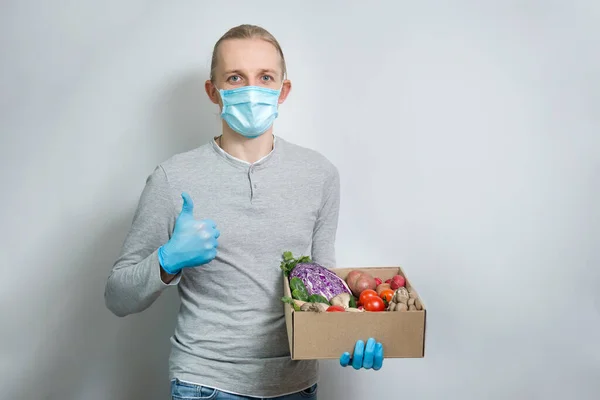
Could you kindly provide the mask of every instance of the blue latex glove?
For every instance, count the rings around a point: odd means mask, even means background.
[[[193,213],[194,204],[190,196],[186,193],[182,193],[183,203],[182,209],[176,221],[173,234],[169,241],[163,245],[158,250],[158,256],[160,264],[165,271],[174,275],[181,271],[184,268],[194,267],[206,264],[211,261],[216,257],[218,244],[217,239],[221,233],[216,228],[216,224],[211,220],[195,220]]]
[[[382,366],[384,357],[383,347],[381,343],[377,342],[373,338],[369,338],[366,344],[361,340],[357,340],[352,358],[349,352],[344,352],[340,358],[340,363],[342,367],[346,367],[351,364],[353,368],[357,370],[362,368],[367,369],[379,370]]]

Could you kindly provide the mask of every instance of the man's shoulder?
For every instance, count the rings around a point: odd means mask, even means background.
[[[312,169],[313,168],[325,171],[330,174],[338,174],[338,170],[334,163],[323,153],[315,149],[285,140],[278,138],[279,141],[280,139],[285,150],[286,158],[294,162],[303,164]]]
[[[205,163],[209,163],[213,161],[211,157],[212,151],[210,143],[207,143],[194,148],[174,154],[160,162],[160,166],[167,171],[191,171],[203,167]]]

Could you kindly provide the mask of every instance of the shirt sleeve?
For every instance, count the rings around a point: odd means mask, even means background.
[[[325,183],[323,190],[323,200],[315,225],[313,233],[312,256],[313,261],[328,268],[336,268],[336,263],[335,244],[338,225],[340,202],[340,178],[338,169],[333,166],[331,172]]]
[[[173,232],[176,216],[175,206],[165,171],[159,165],[147,179],[136,209],[130,229],[125,239],[120,253],[113,266],[106,283],[105,292],[105,302],[108,309],[116,315],[121,317],[140,312],[148,308],[159,296],[166,287],[177,285],[180,279],[179,274],[168,284],[164,283],[159,275],[161,269],[157,254],[158,248],[169,240]]]

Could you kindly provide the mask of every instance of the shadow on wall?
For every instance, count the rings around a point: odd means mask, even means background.
[[[176,288],[169,288],[148,310],[115,323],[122,326],[117,337],[111,341],[119,344],[111,382],[117,382],[121,391],[110,394],[116,399],[144,398],[150,400],[167,398],[170,394],[168,380],[168,357],[170,350],[169,339],[173,332],[179,305]],[[205,82],[209,75],[208,71],[195,71],[177,77],[165,84],[165,91],[159,92],[157,100],[149,116],[151,126],[149,130],[151,151],[156,151],[156,163],[160,162],[177,153],[184,152],[206,143],[221,132],[218,106],[209,101],[204,88]],[[130,226],[132,213],[128,216],[126,225],[123,220],[114,226],[118,229],[111,234],[124,238]],[[114,249],[118,251],[122,243],[113,243]],[[113,260],[108,260],[112,266]]]
[[[43,326],[45,343],[35,350],[22,384],[14,385],[20,396],[29,391],[40,394],[46,399],[106,399],[117,400],[136,399],[157,400],[169,397],[168,367],[169,339],[173,332],[179,305],[176,287],[169,288],[144,312],[121,318],[115,317],[104,305],[104,291],[107,277],[131,225],[134,209],[125,210],[116,203],[121,197],[115,194],[119,187],[119,171],[115,170],[114,184],[102,192],[109,194],[98,202],[102,210],[123,210],[117,213],[88,213],[61,225],[54,236],[43,247],[42,252],[53,248],[53,255],[62,263],[73,266],[76,272],[55,285],[48,283],[44,286],[48,293],[49,304],[43,306],[48,319],[56,321],[56,333]],[[199,71],[168,82],[164,91],[160,92],[154,106],[150,108],[147,129],[142,133],[147,143],[139,148],[141,152],[150,152],[139,159],[161,161],[179,152],[186,151],[205,143],[221,132],[217,106],[209,101],[204,90],[204,85],[208,72]],[[79,239],[83,245],[69,248],[63,244],[68,237]],[[133,166],[144,171],[148,166]],[[138,163],[134,156],[129,163]]]
[[[149,146],[155,146],[159,153],[159,160],[167,158],[176,153],[182,152],[206,143],[214,137],[221,133],[221,123],[218,105],[212,103],[206,94],[204,85],[209,76],[209,71],[192,71],[169,82],[164,91],[160,93],[149,121],[151,125],[149,129],[155,137]]]

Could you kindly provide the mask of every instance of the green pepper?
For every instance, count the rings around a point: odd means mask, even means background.
[[[349,307],[352,308],[357,308],[356,299],[355,297],[351,295],[350,298]]]
[[[327,304],[329,305],[330,304],[328,300],[323,296],[318,294],[313,294],[308,297],[308,301],[312,303],[318,303],[316,302]]]

